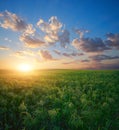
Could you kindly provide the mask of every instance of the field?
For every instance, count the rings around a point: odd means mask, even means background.
[[[119,130],[119,71],[100,71],[86,70],[88,71],[80,70],[41,70],[31,73],[21,73],[9,71],[5,71],[1,70],[0,73],[0,130]]]

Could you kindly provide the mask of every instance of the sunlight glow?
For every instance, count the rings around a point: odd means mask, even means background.
[[[24,72],[28,72],[32,70],[33,69],[31,65],[29,64],[22,63],[24,64],[20,64],[18,67],[18,70]]]

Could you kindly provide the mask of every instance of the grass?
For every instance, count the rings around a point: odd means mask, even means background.
[[[119,130],[119,71],[94,71],[88,70],[90,71],[81,70],[48,70],[36,71],[30,74],[26,73],[21,73],[10,71],[2,71],[1,69],[0,74],[0,130]]]

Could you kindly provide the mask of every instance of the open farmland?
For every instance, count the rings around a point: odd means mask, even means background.
[[[81,70],[83,71],[75,70],[41,70],[31,73],[32,74],[14,72],[10,71],[5,71],[1,70],[0,75],[0,130],[119,130],[119,71],[93,71],[89,70],[87,71]]]

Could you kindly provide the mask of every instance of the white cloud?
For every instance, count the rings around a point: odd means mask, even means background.
[[[44,32],[48,34],[55,33],[53,34],[57,34],[61,28],[62,26],[62,25],[58,20],[56,16],[52,16],[49,20],[49,22],[45,22],[41,19],[37,22],[37,26]]]
[[[2,13],[0,13],[0,26],[6,29],[10,29],[14,31],[23,31],[26,27],[27,25],[24,20],[15,14],[7,11],[6,11]]]
[[[37,23],[37,25],[41,30],[42,31],[45,33],[45,38],[44,36],[45,41],[49,43],[49,44],[52,43],[50,44],[57,42],[59,38],[59,34],[57,34],[61,31],[62,25],[63,24],[59,22],[56,16],[52,16],[49,20],[49,22],[44,22],[44,20],[40,19]]]
[[[34,29],[32,24],[28,24],[26,28],[27,29],[25,29],[23,34],[26,35],[34,35],[35,31],[36,31],[35,28]]]

